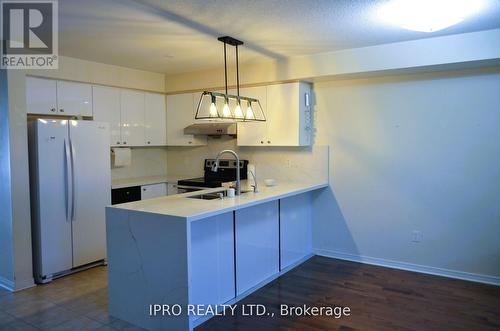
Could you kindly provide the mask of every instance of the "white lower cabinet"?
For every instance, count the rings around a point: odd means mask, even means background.
[[[234,245],[233,222],[233,213],[229,212],[197,221],[190,222],[190,240],[189,267],[190,276],[189,281],[189,303],[197,305],[209,305],[223,304],[235,297],[234,266]],[[193,320],[200,316],[189,316]]]
[[[167,195],[171,195],[178,194],[178,187],[176,183],[167,183]]]
[[[279,272],[279,229],[278,200],[253,206],[235,211],[235,231],[236,271],[236,290],[238,296],[263,281]]]
[[[305,193],[286,198],[280,200],[280,263],[281,261],[280,269],[284,269],[298,262],[302,259],[312,254],[312,195],[309,193]]]
[[[141,187],[141,200],[149,199],[164,196],[168,195],[167,194],[167,184],[165,183],[161,183],[157,184],[145,185]]]

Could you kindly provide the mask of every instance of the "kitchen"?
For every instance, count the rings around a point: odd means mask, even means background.
[[[460,327],[495,328],[500,318],[492,309],[499,303],[500,266],[498,188],[499,76],[500,5],[495,1],[463,1],[459,21],[415,28],[416,21],[386,23],[391,12],[417,19],[418,10],[442,15],[440,6],[419,8],[415,1],[319,2],[315,4],[249,1],[203,3],[199,1],[87,1],[50,1],[57,11],[58,67],[1,69],[1,166],[0,217],[0,329],[109,329],[142,328],[153,330],[288,328],[325,329],[344,327],[360,329],[419,328],[419,319],[429,320],[429,328]],[[451,311],[445,318],[436,312]],[[235,27],[232,17],[242,18]]]

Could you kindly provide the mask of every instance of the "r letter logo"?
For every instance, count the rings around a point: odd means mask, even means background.
[[[3,0],[1,3],[1,15],[2,19],[1,30],[2,39],[1,66],[2,69],[58,69],[58,4],[56,0],[42,1],[23,1]]]

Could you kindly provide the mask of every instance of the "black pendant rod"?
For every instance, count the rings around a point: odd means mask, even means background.
[[[236,55],[237,77],[237,93],[239,98],[239,83],[238,52],[238,46],[244,44],[243,42],[232,37],[228,36],[223,36],[218,38],[218,40],[224,43],[224,54],[225,76],[225,85],[226,97],[228,93],[227,74],[227,63],[226,48],[226,44],[237,47],[236,48]]]
[[[238,45],[235,46],[236,52],[236,67],[237,83],[237,87],[238,105],[240,102],[239,98],[240,96],[240,91],[239,74],[239,62],[238,49]]]
[[[226,49],[226,42],[224,42],[224,58],[225,74],[225,93],[227,97],[228,91],[227,74],[227,66]]]

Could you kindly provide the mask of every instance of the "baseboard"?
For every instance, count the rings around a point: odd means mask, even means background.
[[[36,286],[33,279],[29,279],[21,281],[17,281],[16,283],[3,277],[0,277],[0,287],[7,289],[8,291],[15,292],[32,287]]]
[[[316,255],[350,261],[391,268],[422,273],[469,281],[493,285],[500,286],[500,277],[491,276],[466,272],[447,269],[402,262],[391,260],[364,256],[323,249],[315,249],[314,251]]]

